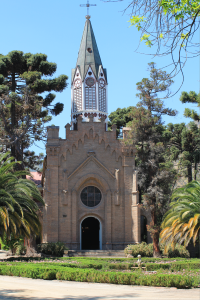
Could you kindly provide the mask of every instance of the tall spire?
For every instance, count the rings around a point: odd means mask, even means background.
[[[75,65],[79,66],[81,74],[82,80],[84,80],[87,71],[89,66],[90,65],[97,79],[99,68],[99,66],[102,65],[101,59],[100,56],[97,45],[92,27],[90,20],[90,16],[86,15],[86,21],[84,29],[80,47],[77,62],[77,64]]]
[[[79,51],[76,67],[75,69],[72,69],[71,101],[71,116],[72,128],[77,131],[77,117],[82,114],[82,121],[87,123],[91,115],[94,117],[93,121],[98,123],[100,118],[105,118],[107,123],[108,110],[107,107],[107,74],[106,70],[103,66],[101,60],[94,34],[90,20],[90,16],[87,15],[83,34]]]

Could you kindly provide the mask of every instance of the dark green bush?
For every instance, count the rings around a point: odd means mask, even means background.
[[[175,249],[172,249],[171,246],[168,250],[167,256],[170,258],[180,257],[185,258],[190,258],[190,256],[189,252],[184,246],[180,245],[177,244],[175,247]]]
[[[127,250],[132,250],[132,255],[133,257],[137,257],[139,254],[143,257],[153,257],[153,244],[148,244],[144,242],[143,242],[139,244],[129,245],[127,246],[124,251],[126,255],[128,254]]]
[[[37,250],[40,254],[41,253],[48,255],[51,255],[59,257],[62,257],[64,253],[64,250],[68,250],[67,249],[64,244],[65,243],[58,242],[54,243],[52,242],[50,243],[46,243],[38,244],[37,246]]]
[[[144,242],[141,242],[143,243],[132,245],[128,245],[125,249],[124,251],[126,255],[128,254],[128,250],[132,250],[132,255],[133,257],[137,257],[139,254],[143,257],[153,257],[153,244],[148,244]],[[190,256],[189,252],[184,246],[176,244],[175,249],[173,249],[170,247],[165,255],[170,258],[182,257],[183,258],[189,258]],[[161,244],[160,246],[161,254],[165,253],[164,252],[164,246]]]
[[[56,279],[56,273],[58,272],[54,271],[47,271],[43,273],[43,279],[46,280],[52,280]]]

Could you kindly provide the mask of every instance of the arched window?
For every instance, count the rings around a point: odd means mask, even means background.
[[[91,109],[97,109],[96,104],[96,89],[95,84],[94,86],[88,87],[86,85],[85,90],[85,108],[86,110]]]
[[[103,112],[106,112],[106,89],[104,86],[103,89],[100,85],[99,87],[99,110]]]
[[[74,88],[73,93],[74,93],[73,98],[73,112],[76,112],[82,110],[82,88],[81,86],[77,88]]]
[[[146,228],[147,223],[147,219],[146,217],[142,215],[141,218],[141,241],[147,242],[147,226]]]

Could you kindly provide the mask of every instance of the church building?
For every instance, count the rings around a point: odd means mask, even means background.
[[[129,244],[137,243],[141,241],[140,221],[140,213],[137,185],[137,173],[135,169],[135,148],[126,147],[122,140],[116,139],[116,126],[112,126],[112,131],[107,131],[108,115],[108,83],[107,72],[102,63],[89,16],[87,15],[76,66],[72,71],[71,86],[71,124],[66,125],[66,136],[64,140],[59,137],[59,126],[49,126],[46,148],[47,156],[47,168],[45,174],[44,194],[45,206],[43,213],[43,242],[64,242],[69,249],[80,250],[122,250]],[[123,128],[123,133],[125,136],[127,128]]]

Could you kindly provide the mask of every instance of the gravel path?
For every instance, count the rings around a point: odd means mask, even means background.
[[[17,300],[21,299],[42,300],[48,300],[52,299],[56,300],[60,299],[73,300],[193,300],[191,299],[200,300],[200,289],[183,290],[179,290],[175,288],[165,288],[147,287],[104,284],[92,283],[85,283],[62,281],[52,281],[36,279],[14,277],[0,276],[0,300]]]

